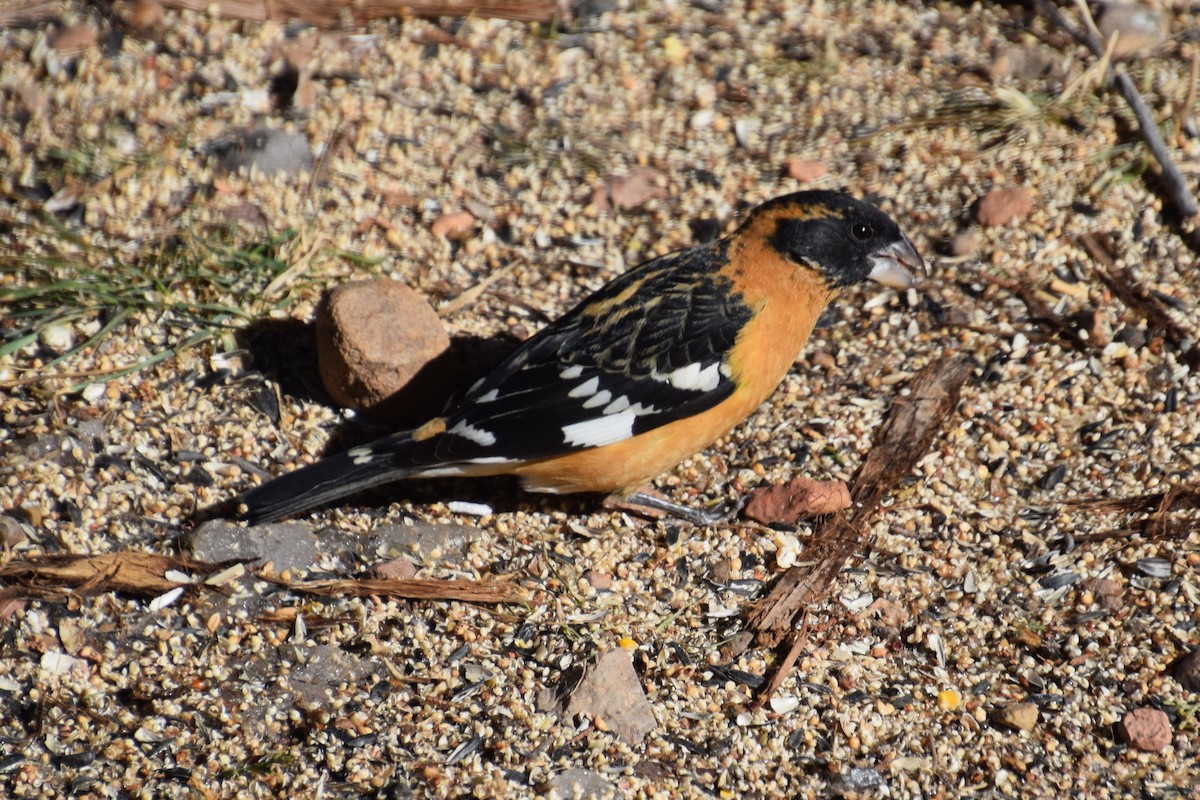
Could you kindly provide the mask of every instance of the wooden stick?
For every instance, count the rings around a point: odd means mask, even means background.
[[[494,582],[486,583],[463,579],[449,580],[417,579],[334,579],[311,581],[275,582],[295,591],[324,596],[370,596],[375,595],[424,600],[456,600],[475,603],[514,603],[528,599],[529,593],[520,586],[506,582]]]
[[[554,17],[556,6],[553,0],[364,0],[360,2],[344,0],[161,0],[164,7],[205,12],[215,5],[218,15],[247,21],[300,20],[324,28],[336,27],[343,22],[343,14],[347,14],[358,25],[375,19],[410,16],[427,17],[452,16],[469,16],[492,17],[531,22],[550,22]]]

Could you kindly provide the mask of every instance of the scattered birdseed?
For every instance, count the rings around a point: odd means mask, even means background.
[[[0,577],[0,796],[43,798],[83,794],[286,796],[572,796],[576,785],[630,797],[1025,796],[1193,796],[1200,776],[1194,693],[1166,670],[1196,645],[1198,536],[1194,509],[1157,510],[1200,471],[1200,375],[1183,339],[1196,337],[1195,221],[1172,216],[1120,99],[1099,85],[1093,58],[1031,4],[789,3],[576,3],[549,28],[483,17],[407,18],[330,31],[222,17],[223,0],[201,12],[70,0],[52,5],[54,19],[13,17],[0,27],[0,231],[0,510],[12,520],[0,570],[36,557],[132,551],[239,563],[152,609],[156,592],[13,590],[21,581]],[[323,395],[310,323],[323,290],[359,279],[397,280],[429,300],[455,346],[489,364],[596,287],[651,256],[729,232],[757,202],[798,189],[846,189],[891,213],[930,263],[930,276],[910,293],[855,287],[836,300],[779,390],[740,427],[654,482],[656,491],[695,508],[737,503],[758,486],[851,480],[911,376],[947,350],[968,358],[975,370],[943,432],[869,526],[869,540],[809,612],[793,668],[765,707],[758,695],[783,656],[754,646],[725,651],[764,585],[780,579],[776,530],[745,519],[707,527],[638,518],[590,499],[528,495],[510,482],[442,480],[374,488],[264,535],[235,524],[195,552],[196,516],[228,519],[223,505],[253,484],[381,432]],[[1182,165],[1200,163],[1189,99],[1195,18],[1187,3],[1158,3],[1165,38],[1124,61]],[[399,555],[420,565],[422,579],[511,580],[530,592],[528,606],[397,600],[380,594],[313,596],[266,579],[260,557],[296,578],[356,580]],[[562,686],[602,649],[626,659],[624,690],[642,693],[628,740],[607,713],[551,714],[539,710],[538,693]],[[1169,743],[1136,753],[1112,733],[1130,709],[1163,711]],[[999,186],[1032,190],[1004,224],[973,229],[973,202]],[[1087,233],[1136,281],[1125,294],[1101,280]],[[237,155],[205,146],[260,125],[277,134]],[[1097,502],[1158,495],[1142,512],[1104,512]],[[930,696],[946,686],[967,687],[950,715]],[[804,547],[812,524],[799,518],[778,530]],[[474,220],[438,236],[456,211]],[[858,612],[838,600],[875,598]]]

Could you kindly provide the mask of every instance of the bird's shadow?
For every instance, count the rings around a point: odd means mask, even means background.
[[[332,429],[323,456],[331,455],[401,430],[413,429],[435,415],[453,398],[464,392],[523,342],[509,333],[488,337],[457,335],[451,338],[450,347],[392,396],[385,400],[374,415],[359,413]],[[282,320],[262,319],[239,331],[239,345],[251,355],[254,370],[245,384],[246,400],[282,431],[281,401],[338,406],[324,388],[319,369],[315,326],[294,319]],[[487,478],[433,478],[398,481],[349,496],[345,502],[369,507],[386,507],[389,502],[406,500],[416,504],[428,504],[449,498],[478,501],[507,510],[531,510],[551,501],[557,509],[580,502],[569,498],[533,498],[520,490],[516,479],[509,477]],[[194,521],[236,517],[237,497],[197,510]]]

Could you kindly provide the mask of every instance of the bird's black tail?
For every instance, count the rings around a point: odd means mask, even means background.
[[[237,505],[246,507],[238,516],[253,525],[296,514],[367,488],[401,479],[420,470],[397,467],[395,456],[397,449],[412,441],[410,434],[405,433],[386,438],[387,447],[381,447],[382,442],[377,442],[322,459],[315,463],[275,478],[250,490],[238,498]]]

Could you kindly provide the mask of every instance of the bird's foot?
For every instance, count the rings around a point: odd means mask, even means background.
[[[660,493],[647,487],[626,494],[609,496],[604,503],[606,507],[626,510],[656,519],[670,517],[701,526],[726,523],[733,519],[740,511],[743,503],[722,503],[712,508],[696,508],[683,505],[670,500]]]

